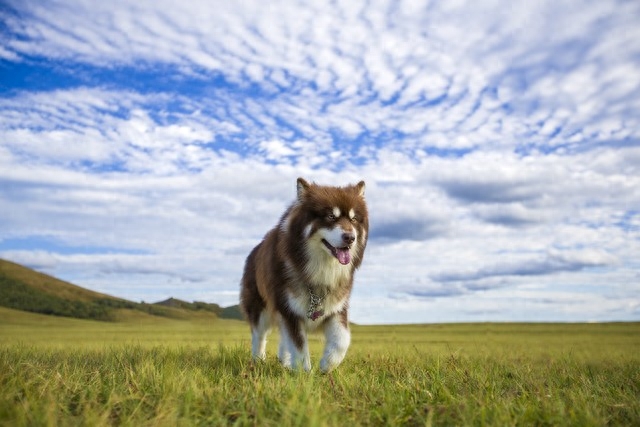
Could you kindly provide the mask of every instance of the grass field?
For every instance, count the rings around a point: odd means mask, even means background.
[[[322,343],[318,336],[311,340],[311,355],[316,367],[311,373],[290,372],[280,367],[275,358],[277,332],[271,337],[267,362],[251,363],[248,327],[241,322],[194,315],[186,321],[123,312],[119,322],[101,322],[44,316],[0,308],[0,424],[9,426],[58,425],[133,425],[299,425],[303,426],[396,425],[640,425],[640,324],[501,324],[385,326],[352,326],[353,343],[345,361],[333,374],[323,375],[317,369]]]

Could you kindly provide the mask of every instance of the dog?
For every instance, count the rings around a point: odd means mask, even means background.
[[[365,181],[344,187],[322,186],[297,178],[297,197],[281,217],[279,222],[250,253],[246,260],[241,285],[240,306],[251,327],[253,359],[266,359],[267,335],[273,325],[281,329],[278,356],[284,367],[311,371],[307,332],[317,330],[324,331],[325,346],[320,365],[321,372],[330,372],[343,361],[351,341],[348,319],[348,309],[355,271],[362,263],[368,236],[368,213],[364,195]]]

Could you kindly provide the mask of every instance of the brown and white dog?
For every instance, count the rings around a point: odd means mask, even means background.
[[[297,199],[284,213],[277,226],[267,233],[262,242],[255,247],[247,258],[241,285],[241,307],[251,327],[253,357],[259,359],[266,358],[266,338],[272,324],[280,327],[279,360],[287,368],[311,370],[311,365],[306,332],[321,329],[327,340],[319,368],[326,373],[342,363],[350,343],[350,334],[348,320],[348,304],[353,284],[354,272],[361,265],[368,236],[368,214],[364,196],[365,182],[343,187],[322,186],[297,178]]]

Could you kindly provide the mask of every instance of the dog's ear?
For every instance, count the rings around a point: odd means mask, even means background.
[[[364,198],[365,190],[365,183],[364,181],[360,181],[356,186],[356,190],[357,190],[360,197]]]
[[[305,196],[308,192],[310,187],[310,185],[307,181],[300,177],[297,180],[297,196],[298,200],[302,201]]]

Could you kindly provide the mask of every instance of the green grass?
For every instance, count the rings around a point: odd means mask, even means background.
[[[321,338],[313,336],[310,347],[315,369],[310,373],[291,372],[281,368],[275,357],[277,332],[271,337],[267,362],[251,363],[248,326],[240,322],[206,317],[177,320],[138,314],[110,323],[36,315],[0,308],[0,425],[14,426],[31,425],[131,425],[275,425],[327,426],[362,425],[640,425],[640,324],[596,324],[590,325],[510,324],[375,326],[353,326],[353,344],[343,364],[330,375],[320,374],[317,365],[322,347]]]

